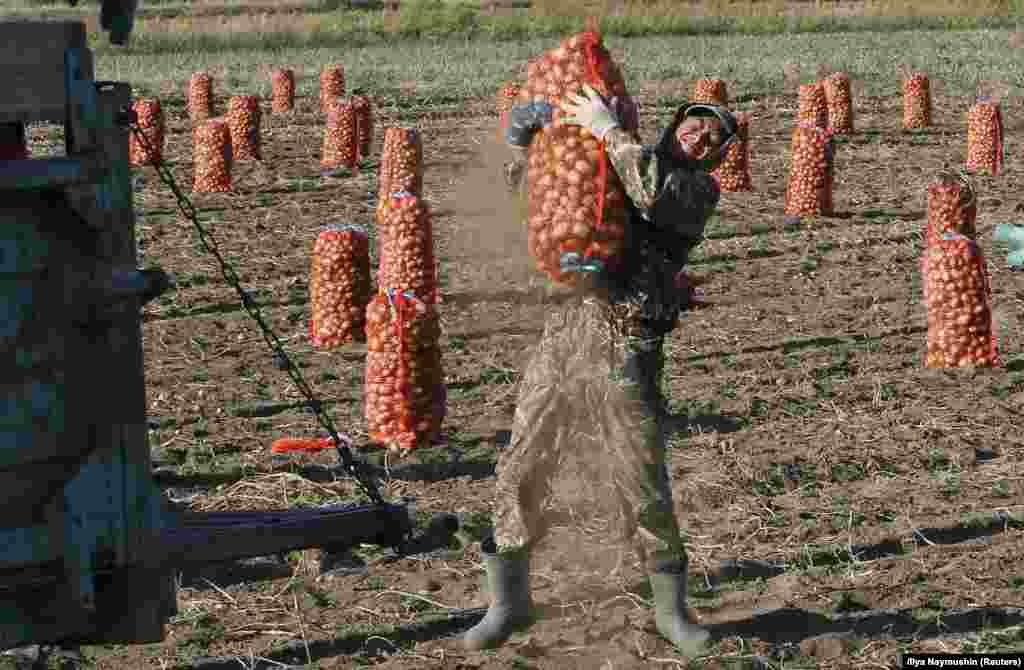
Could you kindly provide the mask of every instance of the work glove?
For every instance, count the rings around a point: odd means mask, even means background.
[[[602,141],[609,131],[620,127],[619,121],[609,107],[597,92],[588,85],[584,84],[583,90],[587,97],[576,94],[569,94],[568,99],[562,102],[562,109],[568,114],[563,120],[568,124],[578,125],[587,129]]]
[[[1010,224],[998,224],[994,230],[993,239],[998,242],[1006,243],[1008,245],[1007,264],[1011,270],[1024,270],[1024,227]]]
[[[505,181],[510,191],[514,193],[519,191],[526,171],[527,162],[527,154],[526,149],[520,148],[513,149],[514,156],[512,160],[504,164],[504,169]]]

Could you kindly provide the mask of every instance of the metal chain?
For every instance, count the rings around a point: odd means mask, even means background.
[[[274,353],[275,362],[282,366],[304,398],[304,402],[330,437],[344,467],[357,482],[374,504],[383,505],[385,501],[372,474],[352,454],[350,440],[340,435],[330,418],[324,411],[322,404],[286,352],[283,345],[271,328],[266,324],[258,307],[246,290],[242,287],[240,279],[234,269],[221,255],[215,241],[200,223],[197,211],[190,201],[181,191],[162,159],[155,159],[152,147],[133,114],[128,114],[127,124],[131,132],[138,138],[150,164],[155,168],[162,182],[171,189],[182,213],[192,224],[199,235],[201,245],[218,261],[223,277],[239,294],[243,308],[258,325],[265,340]]]

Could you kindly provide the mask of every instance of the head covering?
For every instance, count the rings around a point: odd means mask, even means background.
[[[686,103],[679,108],[670,124],[663,130],[654,150],[660,155],[678,163],[684,163],[674,154],[673,147],[676,142],[675,135],[678,128],[687,117],[715,117],[720,120],[723,139],[719,147],[718,154],[699,162],[704,163],[710,162],[717,165],[725,155],[730,145],[735,141],[738,124],[736,119],[732,113],[723,107],[706,104],[692,104]]]

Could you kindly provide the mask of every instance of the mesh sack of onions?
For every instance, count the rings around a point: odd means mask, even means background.
[[[722,191],[729,192],[747,191],[752,190],[752,183],[749,158],[749,129],[751,117],[750,112],[737,112],[735,116],[737,123],[736,141],[729,148],[725,157],[719,166],[712,172],[712,176],[716,178]]]
[[[29,150],[27,140],[27,134],[25,124],[20,122],[11,122],[7,123],[0,123],[0,160],[26,160],[29,156]]]
[[[727,86],[723,80],[715,79],[699,79],[694,83],[691,95],[691,102],[696,103],[723,106],[727,106],[729,102]]]
[[[986,265],[978,244],[969,238],[955,233],[947,233],[925,249],[925,265],[927,269],[924,294],[928,314],[926,368],[997,367],[1000,363],[995,339],[992,329],[991,296]]]
[[[498,136],[499,142],[504,143],[505,139],[505,134],[508,124],[508,116],[518,97],[520,95],[521,89],[517,83],[508,82],[497,92],[495,100],[495,109],[499,116],[499,121]]]
[[[356,95],[351,98],[351,103],[354,108],[358,149],[358,160],[370,155],[372,146],[374,126],[374,121],[371,102],[367,97],[360,95]]]
[[[927,128],[930,124],[931,118],[931,100],[929,79],[927,75],[921,73],[917,73],[904,77],[902,86],[903,98],[903,118],[902,125],[905,130],[910,130]]]
[[[627,214],[625,192],[599,141],[586,128],[562,124],[560,104],[565,96],[589,84],[616,108],[628,98],[623,76],[603,45],[600,33],[588,31],[571,37],[530,64],[527,70],[527,84],[520,93],[520,101],[547,101],[555,107],[550,127],[536,133],[528,151],[527,186],[527,216],[529,249],[537,269],[558,284],[573,285],[578,276],[560,273],[559,260],[563,252],[575,252],[602,260],[610,267],[615,267],[622,250]],[[622,126],[626,131],[635,133],[638,123],[635,114],[620,114]]]
[[[1001,170],[1004,152],[1003,141],[1003,128],[999,101],[982,98],[969,111],[967,117],[967,155],[965,169],[974,172],[986,172],[997,177]]]
[[[321,159],[321,167],[326,170],[337,169],[343,167],[351,169],[357,165],[359,154],[359,147],[356,123],[356,114],[353,105],[347,101],[332,105],[327,114]]]
[[[207,73],[200,72],[193,74],[190,80],[188,92],[188,112],[190,120],[194,123],[208,119],[213,116],[213,77]]]
[[[290,69],[277,68],[272,70],[270,75],[272,92],[271,93],[271,111],[275,114],[286,113],[292,110],[294,106],[295,86],[295,80],[294,71]]]
[[[437,439],[446,411],[446,393],[439,342],[440,322],[434,306],[410,293],[391,290],[376,294],[367,307],[367,348],[364,396],[368,435],[372,440],[385,445],[391,450],[405,454],[418,447],[426,446]]]
[[[321,112],[327,112],[337,99],[345,96],[345,75],[343,66],[339,65],[324,67],[320,75],[320,84],[319,103]]]
[[[193,128],[193,161],[194,165],[193,184],[193,192],[200,193],[231,192],[232,188],[231,174],[232,162],[232,149],[230,131],[226,122],[220,118],[202,121]]]
[[[310,334],[313,346],[323,350],[332,349],[354,341],[363,341],[365,334],[365,318],[371,292],[371,280],[368,236],[364,227],[350,225],[323,226],[314,244],[311,267],[310,284],[311,319]]]
[[[406,192],[419,195],[422,189],[422,140],[419,132],[414,127],[388,127],[385,131],[379,175],[378,203],[385,202],[393,192]]]
[[[420,299],[434,304],[438,303],[437,267],[434,255],[431,216],[427,204],[415,195],[399,192],[392,195],[381,210],[380,242],[378,284],[383,289],[391,289],[411,293]]]
[[[819,81],[811,84],[800,85],[798,91],[798,124],[809,124],[824,129],[829,127],[829,112],[823,84]]]
[[[139,99],[133,105],[133,109],[136,114],[138,126],[147,143],[152,156],[147,153],[146,148],[135,132],[129,133],[129,161],[131,165],[137,167],[150,164],[154,161],[162,161],[165,139],[165,119],[159,99]]]
[[[785,215],[793,217],[827,215],[832,213],[833,158],[833,148],[832,135],[830,131],[817,126],[800,124],[794,129],[791,147],[791,170],[785,198]]]
[[[973,186],[966,176],[949,171],[943,171],[938,174],[936,178],[929,186],[927,192],[927,218],[926,247],[940,239],[947,233],[955,233],[971,239],[976,239],[977,200]]]
[[[227,120],[231,135],[232,149],[232,156],[234,160],[261,160],[260,132],[261,113],[258,96],[235,96],[229,99]]]
[[[847,135],[852,133],[854,128],[850,80],[846,73],[833,73],[822,81],[828,112],[828,126],[834,134]]]

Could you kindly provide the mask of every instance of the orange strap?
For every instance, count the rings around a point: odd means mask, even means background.
[[[333,441],[329,438],[308,439],[296,438],[280,438],[272,443],[271,449],[273,453],[283,454],[287,453],[298,452],[314,453],[333,448]]]

